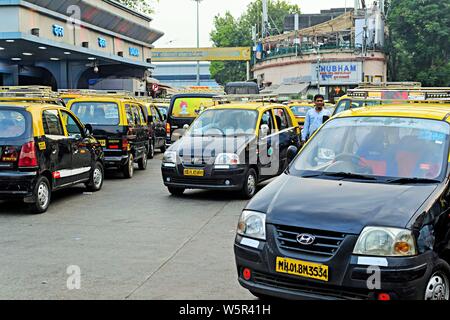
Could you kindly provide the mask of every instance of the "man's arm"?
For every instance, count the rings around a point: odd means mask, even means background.
[[[305,120],[304,127],[302,131],[302,135],[301,139],[302,141],[306,141],[307,135],[308,137],[310,122],[310,112],[308,111],[305,116]]]

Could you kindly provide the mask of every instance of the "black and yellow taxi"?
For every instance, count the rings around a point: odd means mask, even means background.
[[[73,113],[64,107],[52,104],[27,102],[1,102],[0,107],[0,200],[22,199],[31,206],[32,213],[44,213],[50,205],[52,192],[61,189],[82,183],[86,184],[87,188],[92,191],[98,191],[102,188],[104,173],[104,156],[101,146]]]
[[[153,143],[153,148],[154,150],[158,149],[164,153],[166,149],[166,115],[162,114],[156,103],[150,102],[144,102],[146,107],[145,111],[148,118],[148,123],[149,131],[151,138],[151,143]],[[153,155],[150,156],[153,158]]]
[[[308,111],[314,108],[314,103],[311,101],[292,101],[287,105],[291,110],[294,114],[297,121],[301,129],[303,128],[305,122],[305,118]]]
[[[68,108],[91,130],[93,135],[100,143],[103,148],[105,155],[105,167],[117,169],[122,172],[125,178],[132,178],[134,174],[134,164],[137,163],[140,170],[146,170],[149,153],[152,157],[154,151],[145,114],[145,105],[140,102],[131,96],[124,93],[109,94],[105,95],[102,91],[97,95],[91,94],[91,96],[73,99],[68,104]]]
[[[386,300],[403,299],[448,300],[450,272],[450,156],[450,87],[439,93],[422,91],[424,100],[414,101],[418,96],[413,92],[408,102],[353,109],[339,114],[328,121],[316,132],[299,153],[291,147],[288,155],[294,159],[284,173],[256,195],[243,211],[239,221],[234,249],[239,283],[257,296],[268,296],[292,299],[363,299]]]
[[[209,108],[202,112],[180,140],[176,142],[165,152],[162,165],[162,175],[164,183],[172,195],[182,195],[186,189],[204,189],[240,191],[246,199],[253,197],[257,191],[257,184],[262,181],[273,177],[283,172],[287,165],[287,151],[290,146],[299,146],[299,129],[293,113],[287,106],[262,102],[224,104]]]

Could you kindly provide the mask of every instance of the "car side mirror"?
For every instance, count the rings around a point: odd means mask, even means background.
[[[93,128],[91,124],[85,124],[85,134],[87,135],[91,135],[93,132]]]
[[[267,124],[263,124],[263,126],[262,124],[260,129],[261,135],[261,137],[266,137],[269,133],[270,129],[268,125]]]
[[[323,116],[323,123],[324,123],[330,119],[330,116]]]
[[[296,146],[290,146],[287,151],[287,157],[288,163],[290,163],[294,160],[297,155],[299,150],[298,149]]]

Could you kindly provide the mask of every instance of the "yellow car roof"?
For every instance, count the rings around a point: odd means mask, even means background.
[[[381,105],[358,108],[351,109],[338,114],[334,118],[355,117],[384,116],[387,117],[403,117],[418,118],[442,120],[446,119],[450,114],[450,103],[421,103],[413,104],[409,103],[407,104],[393,104]]]
[[[39,102],[29,102],[12,101],[8,102],[0,102],[0,106],[8,107],[12,107],[23,108],[28,110],[31,111],[49,108],[58,108],[65,109],[65,107],[60,105],[57,105],[43,102],[37,103]]]
[[[242,103],[224,104],[208,108],[209,109],[235,109],[254,110],[258,111],[264,109],[265,109],[269,107],[285,107],[284,105],[280,104],[269,103],[255,102],[250,102],[246,103]]]
[[[108,102],[115,101],[119,100],[123,102],[131,102],[135,103],[144,104],[145,103],[136,99],[125,96],[107,95],[103,96],[97,95],[95,96],[85,96],[74,99],[68,102],[68,105],[71,105],[77,102]]]

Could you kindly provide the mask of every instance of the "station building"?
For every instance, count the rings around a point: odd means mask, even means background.
[[[356,87],[363,82],[387,82],[387,57],[384,44],[385,34],[384,14],[382,9],[375,4],[371,8],[342,9],[326,10],[320,14],[288,16],[285,25],[294,30],[287,30],[283,34],[264,38],[254,56],[253,67],[254,78],[257,79],[264,92],[290,97],[299,97],[303,98],[316,94],[320,91],[325,97],[333,102],[336,98],[345,94],[348,89]]]
[[[0,0],[0,85],[47,85],[57,89],[85,89],[102,79],[138,79],[142,81],[150,80],[153,68],[151,51],[156,40],[163,36],[162,32],[151,28],[152,18],[129,9],[111,0],[62,0],[54,1],[32,0]]]

